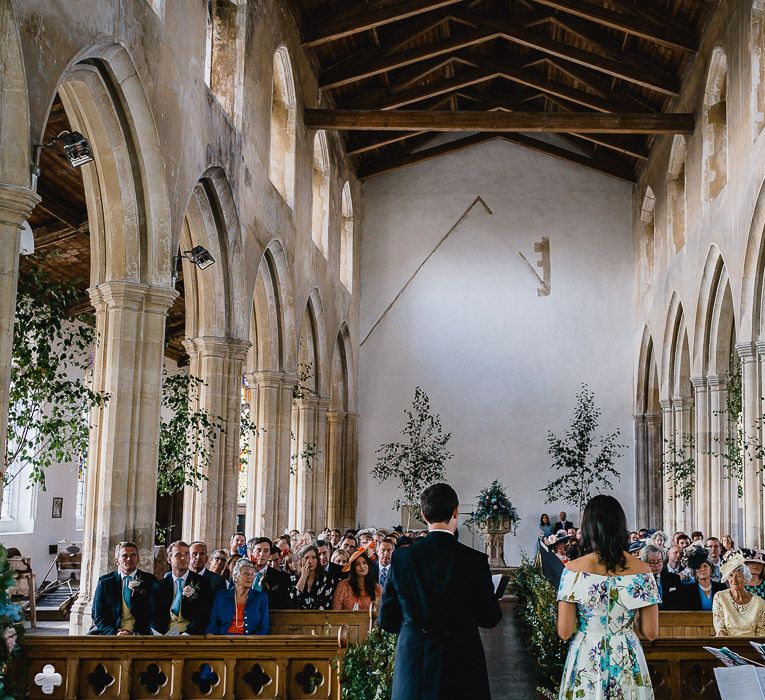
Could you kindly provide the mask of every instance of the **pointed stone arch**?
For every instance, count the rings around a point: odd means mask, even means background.
[[[326,132],[320,129],[314,136],[312,170],[312,240],[325,258],[329,258],[329,221],[330,199],[330,162]]]
[[[350,182],[346,181],[342,190],[341,209],[340,254],[340,278],[341,282],[349,292],[353,294],[354,261],[355,227],[353,204]]]
[[[685,246],[686,220],[686,169],[687,143],[684,135],[675,135],[670,155],[667,177],[667,243],[670,258]]]
[[[294,208],[295,200],[296,115],[297,104],[292,65],[287,47],[283,43],[275,50],[273,64],[269,157],[269,178],[290,208]]]
[[[703,201],[708,204],[720,194],[727,183],[728,155],[727,94],[727,54],[723,47],[718,46],[713,50],[705,89],[702,127],[703,151],[702,167]]]

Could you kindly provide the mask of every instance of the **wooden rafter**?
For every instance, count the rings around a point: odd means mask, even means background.
[[[461,0],[409,0],[377,10],[367,7],[361,10],[354,8],[352,12],[344,11],[317,23],[314,31],[306,33],[303,39],[303,45],[309,47],[316,46],[413,17],[463,1]]]
[[[693,114],[629,113],[576,113],[516,112],[504,114],[472,111],[462,112],[403,110],[352,110],[306,109],[304,113],[304,123],[309,128],[316,129],[394,131],[413,130],[446,131],[520,132],[624,133],[643,134],[672,133],[690,134],[694,131],[695,121]]]
[[[618,30],[665,47],[691,53],[697,51],[697,42],[690,32],[681,30],[668,24],[658,24],[651,20],[642,18],[639,14],[632,14],[626,15],[589,2],[585,0],[532,0],[537,3],[596,23],[609,28]]]

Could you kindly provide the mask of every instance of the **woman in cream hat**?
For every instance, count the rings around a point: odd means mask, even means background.
[[[752,577],[744,556],[741,552],[735,552],[726,558],[721,567],[722,582],[728,584],[728,590],[719,592],[714,596],[712,609],[713,615],[713,625],[718,636],[765,636],[765,600],[747,591],[745,585]]]
[[[748,592],[765,599],[765,580],[763,577],[763,570],[765,563],[765,553],[761,550],[754,549],[745,554],[745,562],[749,569],[752,575],[752,580],[744,586]]]

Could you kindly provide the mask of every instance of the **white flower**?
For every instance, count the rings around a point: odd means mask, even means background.
[[[196,588],[191,585],[186,585],[182,590],[182,595],[187,598],[192,598],[196,597]]]
[[[133,579],[128,582],[128,586],[131,591],[133,591],[140,587],[141,583],[138,579]]]

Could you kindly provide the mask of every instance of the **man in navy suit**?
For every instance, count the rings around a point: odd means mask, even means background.
[[[208,553],[207,546],[204,542],[198,541],[190,542],[189,548],[190,554],[190,561],[189,568],[195,573],[206,578],[210,586],[211,594],[213,599],[218,591],[226,588],[225,579],[221,576],[209,570],[206,566],[208,559]]]
[[[156,579],[152,574],[137,569],[139,558],[137,546],[132,542],[120,542],[115,549],[117,570],[100,577],[94,596],[92,615],[94,625],[88,634],[117,635],[150,634],[150,609],[151,595]]]
[[[398,634],[393,679],[392,700],[455,700],[465,698],[488,700],[490,696],[485,656],[478,628],[496,626],[503,616],[492,583],[489,565],[486,555],[462,544],[455,537],[458,513],[458,496],[450,485],[442,483],[425,488],[421,497],[422,513],[430,532],[410,546],[395,551],[388,572],[379,614],[380,628]]]
[[[189,569],[190,556],[188,543],[179,540],[171,544],[168,551],[168,558],[171,568],[171,576],[166,576],[155,584],[152,600],[152,627],[162,634],[176,635],[183,634],[204,634],[208,623],[212,600],[208,579],[195,573]]]

